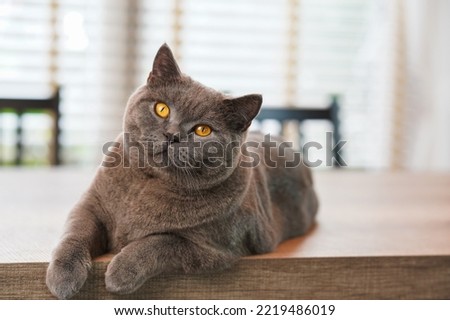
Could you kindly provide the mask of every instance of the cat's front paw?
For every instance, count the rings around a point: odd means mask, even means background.
[[[79,291],[87,279],[90,267],[89,263],[84,264],[76,259],[64,260],[55,259],[50,264],[47,270],[46,282],[47,286],[53,295],[60,299],[69,299]]]
[[[110,292],[120,294],[128,294],[133,292],[140,288],[144,284],[148,277],[146,275],[148,274],[144,268],[140,267],[131,260],[122,254],[117,254],[112,260],[108,266],[105,275],[105,281],[106,289]]]

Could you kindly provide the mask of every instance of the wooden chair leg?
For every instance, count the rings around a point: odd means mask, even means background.
[[[332,96],[332,99],[330,107],[331,117],[331,121],[333,125],[333,134],[334,142],[337,143],[341,140],[340,130],[339,111],[339,100],[338,96],[334,95],[336,96]],[[343,162],[342,158],[338,152],[335,152],[334,156],[335,160],[334,165],[336,168],[340,168],[342,166]]]
[[[18,112],[17,115],[16,139],[16,146],[15,165],[17,165],[18,166],[22,164],[23,160],[23,140],[22,119],[22,112]]]
[[[54,112],[53,115],[52,139],[51,145],[50,156],[50,164],[53,165],[59,165],[61,164],[60,155],[60,143],[59,138],[60,132],[59,121],[60,117],[58,112]]]

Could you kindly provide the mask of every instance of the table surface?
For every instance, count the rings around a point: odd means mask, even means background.
[[[398,256],[450,256],[450,174],[375,172],[337,170],[314,172],[316,184],[321,203],[317,226],[305,236],[286,241],[274,253],[256,256],[250,258],[298,258]],[[88,185],[94,174],[93,170],[63,168],[32,169],[0,168],[0,263],[47,262],[62,232],[64,222],[68,213]]]

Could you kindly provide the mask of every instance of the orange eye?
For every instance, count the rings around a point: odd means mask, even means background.
[[[155,113],[160,117],[164,119],[168,118],[168,117],[170,113],[170,109],[166,104],[159,102],[160,103],[156,103],[154,109]]]
[[[211,134],[212,130],[212,128],[207,125],[197,125],[194,131],[198,136],[205,137]]]

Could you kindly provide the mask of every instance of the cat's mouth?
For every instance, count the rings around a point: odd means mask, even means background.
[[[147,158],[150,165],[162,168],[166,167],[167,168],[187,170],[198,169],[203,168],[205,164],[203,159],[198,150],[199,146],[191,142],[193,141],[187,141],[183,140],[174,142],[172,141],[155,141],[142,136],[139,143],[145,146],[142,150],[145,150],[146,154],[145,157]]]
[[[187,169],[200,168],[202,163],[199,163],[193,159],[192,151],[180,146],[182,144],[176,143],[162,142],[164,143],[153,143],[147,144],[147,157],[150,157],[149,162],[150,163],[159,167],[163,167],[178,168]]]
[[[175,145],[172,144],[168,146],[166,153],[171,166],[181,169],[198,169],[202,167],[202,163],[200,161],[196,161],[194,156],[191,154],[189,150],[184,150],[179,148]]]
[[[151,155],[156,156],[161,154],[166,153],[169,147],[169,143],[168,141],[162,142],[156,141],[148,137],[143,136],[142,135],[138,141],[139,144],[145,148],[142,149],[146,150],[149,155]]]
[[[167,143],[163,143],[163,144],[156,146],[153,147],[152,155],[153,154],[155,156],[162,154],[167,154],[167,153],[169,149],[169,144]]]

